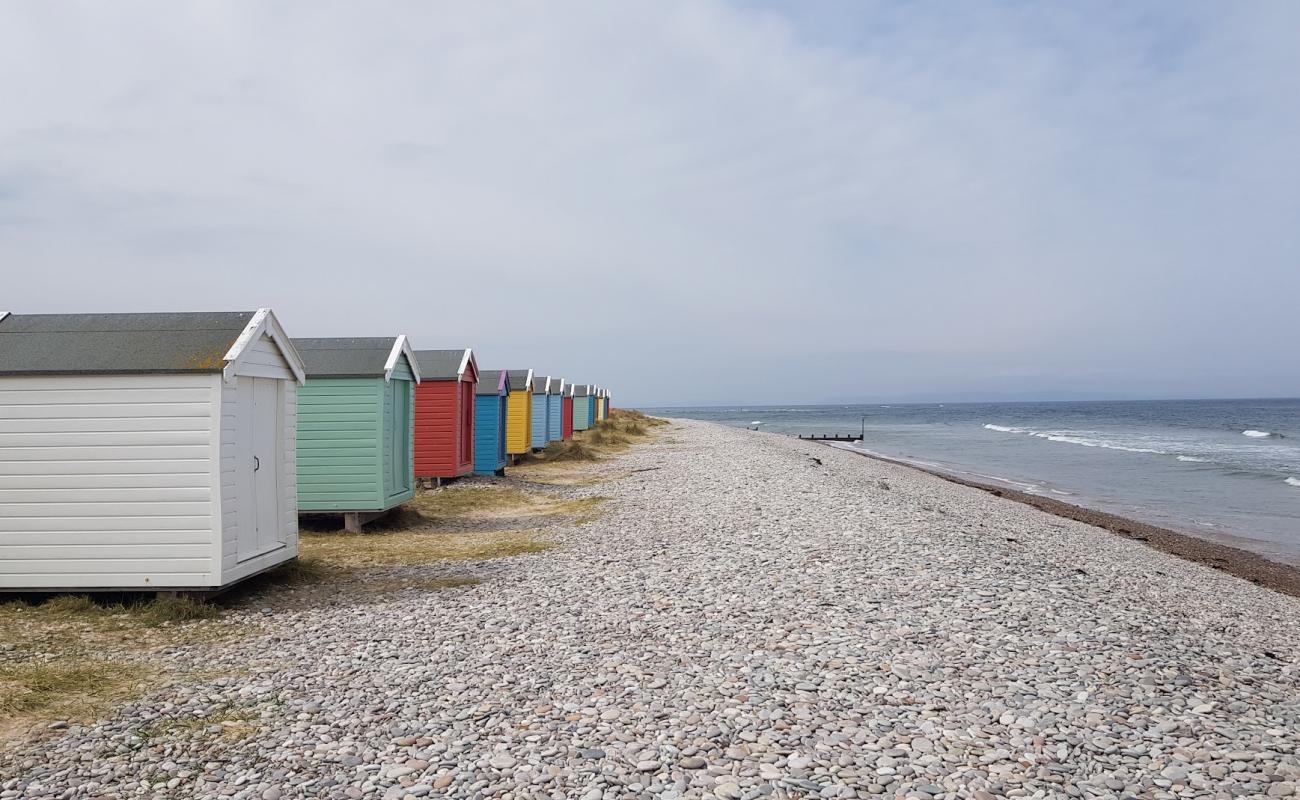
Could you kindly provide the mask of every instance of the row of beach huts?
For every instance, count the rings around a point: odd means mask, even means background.
[[[0,591],[215,591],[297,557],[299,513],[341,514],[349,531],[414,497],[417,485],[475,474],[501,474],[511,462],[593,426],[610,413],[610,393],[604,388],[521,370],[481,370],[471,349],[416,350],[404,335],[373,338],[289,338],[270,308],[252,312],[101,314],[0,314]]]

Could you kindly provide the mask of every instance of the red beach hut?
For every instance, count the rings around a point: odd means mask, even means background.
[[[565,390],[562,399],[562,438],[566,440],[572,438],[573,434],[573,388],[571,384]]]
[[[427,350],[414,352],[423,380],[416,390],[415,403],[414,451],[415,477],[442,480],[470,474],[474,467],[474,440],[475,394],[479,371],[471,349],[450,350]]]

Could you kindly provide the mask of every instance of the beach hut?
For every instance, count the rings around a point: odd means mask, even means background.
[[[563,440],[563,423],[562,416],[564,403],[565,381],[561,378],[553,378],[551,387],[548,393],[548,418],[547,439],[548,443]]]
[[[357,531],[366,522],[414,497],[414,409],[415,387],[420,381],[420,368],[405,336],[385,337],[293,339],[306,367],[307,381],[300,391],[298,423],[298,504],[300,512],[342,513],[347,531]]]
[[[480,373],[475,396],[475,438],[474,473],[481,475],[503,475],[507,460],[507,408],[509,385],[506,372],[502,370],[488,370]]]
[[[571,383],[565,389],[562,396],[562,409],[561,414],[562,438],[566,440],[571,439],[573,435],[573,415],[574,401],[573,399],[574,387]]]
[[[602,421],[606,419],[605,391],[603,388],[598,388],[596,398],[596,418],[598,421]]]
[[[298,389],[305,377],[302,359],[270,309],[253,312],[0,315],[0,590],[43,591],[214,591],[297,557],[295,429]]]
[[[534,380],[533,370],[509,370],[507,375],[510,391],[507,404],[507,454],[513,456],[518,456],[531,452],[532,426],[532,400]]]
[[[593,426],[592,386],[588,385],[577,385],[575,389],[573,398],[574,402],[572,418],[573,427],[574,431],[583,431]]]
[[[417,478],[440,481],[470,474],[474,468],[474,440],[475,404],[478,369],[472,351],[466,348],[449,350],[421,350],[414,353],[420,368],[421,380],[415,391],[415,417],[414,450],[415,474]]]
[[[552,378],[548,376],[537,376],[534,380],[531,423],[531,446],[533,450],[540,450],[545,448],[549,441],[548,437],[549,421],[549,404],[548,400],[551,387]]]

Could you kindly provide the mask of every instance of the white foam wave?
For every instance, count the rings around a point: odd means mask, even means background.
[[[1285,483],[1292,486],[1300,487],[1300,479],[1293,477],[1289,477],[1285,479]]]
[[[1205,463],[1209,463],[1208,459],[1191,456],[1181,455],[1176,457],[1178,461],[1186,462]]]
[[[990,430],[1009,433],[1025,434],[1055,442],[1076,444],[1082,446],[1115,450],[1130,452],[1167,455],[1166,451],[1150,448],[1136,447],[1109,441],[1085,437],[1064,432],[1048,432],[1038,431],[1012,426],[1005,426],[993,424],[986,424],[982,427]]]
[[[1246,430],[1241,433],[1245,436],[1253,438],[1266,438],[1272,436],[1270,432],[1254,430]]]

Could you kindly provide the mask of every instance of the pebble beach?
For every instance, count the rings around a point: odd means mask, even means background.
[[[777,435],[677,419],[658,439],[602,465],[615,479],[556,491],[608,497],[597,520],[560,527],[556,550],[472,564],[418,569],[483,579],[476,585],[282,609],[237,611],[259,633],[242,641],[178,649],[162,657],[226,673],[206,683],[163,686],[92,725],[70,724],[0,753],[0,798],[526,798],[806,798],[1290,797],[1300,790],[1300,601],[1096,528],[902,466]],[[215,708],[244,710],[244,728],[159,726],[159,720],[201,719]]]

